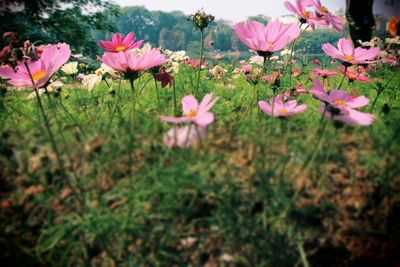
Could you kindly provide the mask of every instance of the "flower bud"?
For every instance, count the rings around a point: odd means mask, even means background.
[[[191,20],[193,24],[197,30],[202,30],[208,27],[208,24],[213,21],[215,17],[209,14],[206,14],[204,10],[202,9],[201,9],[196,12],[196,13],[189,16],[188,19],[190,22]]]

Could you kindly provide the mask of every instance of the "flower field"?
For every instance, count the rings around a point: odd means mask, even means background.
[[[400,154],[399,37],[376,38],[359,46],[345,36],[332,43],[320,43],[324,54],[316,56],[296,52],[296,46],[307,31],[312,31],[319,25],[341,32],[345,26],[344,20],[330,12],[318,1],[298,0],[285,3],[286,8],[299,17],[299,23],[285,24],[275,19],[266,24],[251,20],[233,25],[235,34],[251,51],[251,57],[233,58],[223,53],[204,51],[204,36],[215,17],[200,10],[181,23],[192,23],[200,41],[197,57],[189,57],[185,51],[173,51],[153,46],[130,32],[112,34],[110,39],[98,41],[103,53],[93,60],[78,54],[66,43],[38,44],[19,39],[17,32],[4,33],[10,44],[2,50],[0,110],[0,257],[5,266],[338,266],[400,266]]]

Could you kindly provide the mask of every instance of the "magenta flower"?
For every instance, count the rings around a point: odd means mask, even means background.
[[[373,81],[367,76],[361,75],[358,71],[354,71],[347,68],[347,69],[343,67],[341,69],[342,73],[346,72],[345,73],[346,77],[348,78],[350,82],[356,81],[367,82],[365,83],[370,83]]]
[[[204,127],[210,124],[214,121],[214,117],[213,113],[209,112],[216,103],[221,97],[218,97],[211,101],[212,97],[212,93],[206,95],[203,99],[199,105],[197,99],[193,95],[185,96],[182,100],[182,106],[184,117],[177,118],[173,117],[165,116],[161,116],[161,120],[171,123],[175,123],[192,122],[200,126]]]
[[[322,76],[324,78],[337,76],[338,74],[339,73],[327,70],[315,68],[312,72],[316,75]]]
[[[245,74],[249,74],[250,73],[252,69],[252,65],[248,64],[247,64],[243,66],[242,69]]]
[[[164,137],[163,141],[165,145],[169,148],[177,147],[186,148],[191,146],[195,144],[200,141],[200,142],[204,142],[206,138],[207,132],[206,127],[202,127],[195,125],[194,126],[190,125],[190,126],[179,127],[175,127],[169,130],[167,134]]]
[[[283,101],[283,97],[274,97],[269,100],[269,102],[263,101],[259,101],[259,106],[262,111],[267,114],[276,117],[285,117],[292,116],[305,111],[307,109],[307,105],[306,104],[298,105],[296,100]]]
[[[318,78],[314,78],[313,84],[314,88],[310,91],[316,98],[325,102],[334,107],[339,109],[354,108],[359,108],[368,105],[369,99],[363,96],[355,97],[350,96],[348,92],[343,90],[334,90],[328,94]]]
[[[286,25],[282,23],[278,20],[274,20],[266,26],[259,22],[255,21],[250,21],[246,23],[240,23],[235,25],[235,29],[236,33],[241,41],[249,47],[255,51],[261,56],[266,57],[271,56],[273,52],[279,51],[298,37],[300,33],[300,29],[298,25],[294,24],[294,23]]]
[[[125,73],[129,73],[147,70],[156,66],[164,64],[167,60],[158,50],[154,49],[146,52],[140,55],[135,55],[127,51],[114,53],[112,52],[105,52],[103,56],[99,60],[113,69],[117,71]]]
[[[52,76],[63,64],[67,62],[71,54],[70,46],[64,43],[63,43],[56,45],[50,45],[46,46],[41,54],[39,59],[35,61],[28,60],[27,64],[33,80],[34,84],[33,84],[27,68],[24,63],[19,63],[15,71],[9,66],[0,67],[0,76],[7,79],[9,83],[17,87],[21,87],[28,88],[36,87],[37,88],[42,87],[49,81]]]
[[[339,31],[339,32],[343,31],[343,26],[344,20],[340,17],[333,15],[326,7],[321,4],[320,0],[314,0],[314,5],[318,16],[325,20],[326,24],[331,24],[335,30]]]
[[[225,57],[226,56],[222,53],[218,53],[214,55],[213,58],[217,60],[219,60]]]
[[[331,119],[339,121],[351,125],[369,125],[373,123],[376,117],[373,114],[365,113],[355,110],[356,108],[360,108],[365,106],[369,104],[369,99],[363,96],[355,97],[351,96],[347,91],[341,90],[334,90],[328,94],[324,88],[319,80],[316,77],[314,80],[314,89],[311,91],[315,97],[323,101],[321,111],[325,116]]]
[[[379,52],[379,48],[376,47],[368,49],[360,48],[362,47],[355,48],[351,40],[345,38],[341,38],[338,42],[338,48],[335,48],[332,44],[328,43],[322,44],[322,48],[325,53],[334,58],[338,59],[347,64],[365,64],[372,63],[374,59],[378,56]]]
[[[313,2],[311,1],[306,1],[300,0],[296,0],[296,4],[294,5],[288,1],[284,2],[285,7],[291,12],[299,16],[300,18],[300,22],[309,24],[314,31],[315,29],[315,25],[318,23],[326,24],[325,21],[317,17],[310,11],[306,9],[306,6],[313,6]]]
[[[330,119],[354,126],[358,125],[363,126],[367,126],[373,124],[375,120],[375,116],[372,114],[364,112],[361,112],[357,110],[349,108],[349,109],[344,110],[334,109],[327,107],[325,103],[323,103],[321,107],[320,112],[324,114],[324,116]]]
[[[321,61],[316,58],[314,58],[310,60],[315,64],[315,65],[320,66],[322,65]]]
[[[114,34],[111,41],[100,40],[100,42],[99,46],[108,52],[118,52],[130,50],[134,48],[137,48],[141,46],[144,40],[139,40],[141,41],[135,42],[136,37],[134,33],[130,32],[124,38],[119,34]]]

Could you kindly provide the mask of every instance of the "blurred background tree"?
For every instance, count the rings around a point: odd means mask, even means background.
[[[0,0],[0,33],[11,31],[19,32],[21,40],[27,39],[41,43],[52,43],[65,42],[71,45],[74,53],[81,53],[92,58],[101,54],[101,49],[96,45],[100,39],[110,39],[115,32],[126,34],[132,31],[136,34],[137,39],[143,39],[156,47],[158,46],[175,51],[180,50],[186,50],[190,56],[198,56],[199,36],[191,23],[187,21],[188,15],[180,11],[167,12],[159,11],[151,11],[142,6],[120,7],[106,0]],[[236,22],[218,19],[210,24],[206,32],[206,52],[248,51],[248,49],[237,37],[233,27]],[[321,44],[328,42],[335,42],[346,33],[336,33],[328,29],[320,29],[314,32],[306,32],[297,47],[297,52],[303,51],[314,54],[322,54]],[[262,15],[258,15],[247,18],[267,24],[270,18]],[[0,35],[0,45],[5,46],[5,41]]]
[[[21,40],[28,39],[33,42],[44,43],[52,43],[65,42],[71,45],[74,53],[82,53],[89,56],[95,56],[99,52],[97,44],[92,35],[92,30],[103,31],[113,31],[115,30],[110,23],[110,18],[118,14],[118,6],[111,1],[103,0],[0,0],[0,32],[14,31],[19,33]],[[0,43],[2,47],[5,45],[5,40],[0,38]]]

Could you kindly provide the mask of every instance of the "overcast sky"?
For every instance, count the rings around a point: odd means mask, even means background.
[[[284,6],[284,0],[115,0],[113,1],[122,6],[129,6],[142,5],[151,10],[173,11],[176,10],[182,11],[186,14],[190,14],[194,13],[199,9],[203,7],[207,13],[210,13],[216,17],[216,19],[227,19],[236,22],[244,20],[249,16],[261,14],[272,17],[276,17],[287,14],[289,13]],[[345,0],[322,0],[322,3],[326,5],[331,11],[334,11],[341,7],[345,7]],[[379,2],[384,0],[375,0]]]

